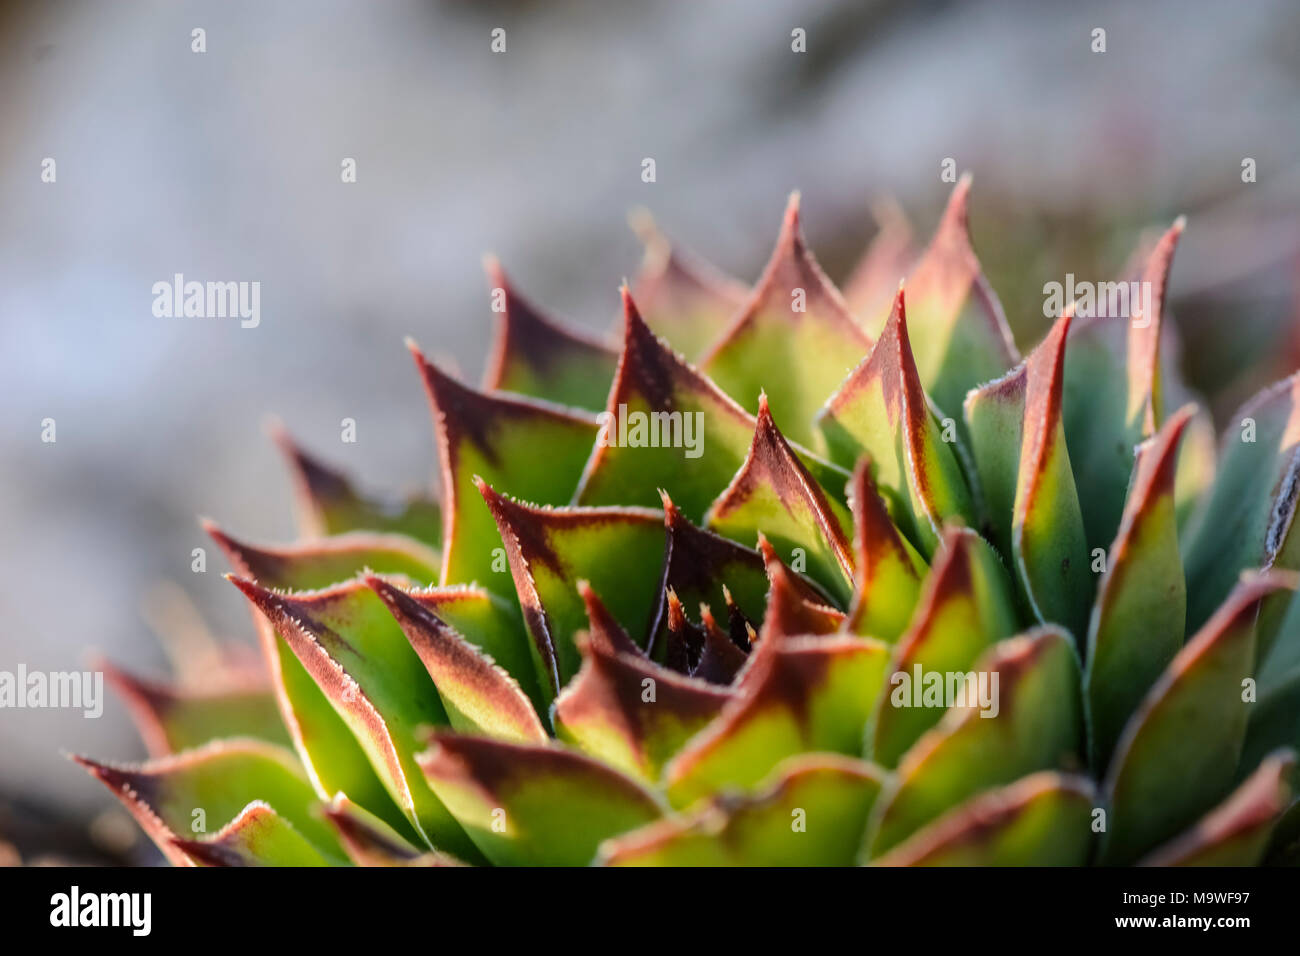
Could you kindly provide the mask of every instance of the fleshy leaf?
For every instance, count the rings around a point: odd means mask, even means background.
[[[1068,308],[1039,346],[1013,372],[970,393],[965,404],[977,472],[990,515],[995,542],[1003,553],[1012,555],[1017,586],[1037,619],[1045,623],[1058,623],[1068,628],[1081,644],[1086,631],[1093,589],[1086,538],[1062,422],[1062,365],[1072,314]]]
[[[1292,775],[1295,767],[1295,754],[1291,751],[1281,751],[1267,758],[1248,779],[1219,806],[1208,814],[1191,829],[1142,861],[1143,866],[1253,866],[1259,863],[1267,849],[1275,824],[1293,799]]]
[[[423,376],[434,417],[444,496],[444,543],[441,584],[477,582],[491,591],[513,597],[506,577],[493,572],[496,525],[474,486],[479,476],[503,491],[544,504],[563,504],[569,500],[599,430],[593,417],[539,400],[487,394],[468,388],[430,364],[411,341],[407,343]],[[544,465],[538,461],[538,449],[545,449]]]
[[[576,588],[578,580],[585,580],[609,602],[612,615],[640,645],[646,640],[656,599],[655,587],[661,565],[665,538],[662,515],[645,508],[539,508],[506,498],[482,481],[478,486],[499,529],[527,626],[532,637],[544,693],[550,698],[574,676],[580,664],[574,636],[587,622],[586,608]]]
[[[1300,569],[1300,546],[1292,536],[1300,477],[1300,374],[1296,374],[1262,391],[1230,418],[1219,449],[1218,473],[1206,504],[1191,520],[1181,548],[1188,582],[1187,628],[1201,627],[1228,593],[1243,570],[1275,567],[1291,570]],[[1262,634],[1261,657],[1269,652],[1268,634]]]
[[[689,519],[698,521],[747,456],[755,420],[718,387],[659,340],[642,319],[626,288],[621,291],[624,311],[624,346],[609,399],[601,418],[604,427],[589,458],[575,500],[579,505],[657,505],[660,489],[666,489]],[[643,425],[640,439],[633,430],[638,421]],[[652,436],[661,440],[657,447],[648,444]]]
[[[871,857],[878,857],[929,823],[982,790],[1002,786],[1040,770],[1077,768],[1083,735],[1078,666],[1071,640],[1057,627],[1044,627],[998,643],[975,664],[974,673],[984,673],[986,710],[976,687],[956,695],[944,718],[905,754],[873,813],[872,834],[868,844]],[[921,689],[899,684],[889,696],[913,704]]]
[[[548,738],[533,706],[517,682],[503,669],[422,603],[382,578],[369,574],[364,576],[365,582],[383,601],[423,663],[439,694],[452,727],[460,732],[477,733],[522,742],[545,742]]]
[[[844,296],[849,308],[870,335],[879,336],[885,324],[899,283],[912,269],[918,253],[913,244],[913,230],[901,208],[894,201],[878,203],[873,210],[879,229],[852,272],[844,287]]]
[[[882,688],[889,648],[880,642],[856,637],[787,637],[758,657],[742,689],[708,728],[697,735],[664,770],[669,801],[678,808],[727,788],[752,789],[781,759],[807,751],[820,750],[855,756],[861,753],[862,735],[876,695]]]
[[[641,656],[614,649],[604,642],[590,639],[581,643],[584,663],[576,678],[567,685],[555,701],[556,734],[613,767],[649,782],[656,781],[664,764],[687,740],[712,720],[732,695],[728,690],[666,669]]]
[[[237,817],[212,836],[198,839],[173,838],[173,845],[201,865],[227,867],[271,866],[278,867],[318,867],[332,865],[316,847],[264,802],[254,800]]]
[[[422,543],[401,535],[354,532],[333,537],[280,547],[256,546],[235,539],[208,519],[200,521],[203,528],[220,546],[233,567],[242,575],[253,579],[266,587],[276,589],[314,590],[351,579],[360,571],[367,568],[380,573],[404,575],[415,583],[432,584],[438,577],[439,555]]]
[[[922,386],[945,414],[956,416],[969,389],[1001,375],[1020,360],[1000,302],[984,276],[971,244],[968,223],[968,202],[971,179],[967,173],[955,187],[934,235],[906,283],[909,291],[909,323],[914,331],[916,365]]]
[[[1153,436],[1161,422],[1160,346],[1166,284],[1173,254],[1184,227],[1181,218],[1160,238],[1139,272],[1119,282],[1096,284],[1097,301],[1080,300],[1080,312],[1071,329],[1064,370],[1064,413],[1065,431],[1078,486],[1088,490],[1081,502],[1089,548],[1107,548],[1120,522],[1133,463],[1134,446]],[[1150,292],[1150,316],[1144,295],[1132,296],[1135,281],[1139,292]],[[1093,294],[1092,284],[1082,285],[1086,297]]]
[[[140,678],[100,660],[95,666],[123,699],[150,755],[159,757],[196,747],[218,737],[250,737],[288,746],[290,741],[269,686],[263,681],[214,681],[203,687],[187,687]]]
[[[271,436],[290,463],[294,475],[299,530],[304,537],[319,537],[344,534],[353,531],[386,532],[402,534],[437,549],[442,543],[443,516],[438,502],[424,495],[391,501],[381,500],[359,493],[345,475],[303,450],[279,423],[271,426]]]
[[[975,507],[955,450],[956,426],[940,423],[922,388],[910,342],[904,292],[900,286],[882,335],[868,357],[851,372],[816,417],[833,461],[852,468],[863,454],[870,456],[873,482],[889,500],[891,513],[906,535],[928,556],[937,544],[943,522],[951,519],[975,525]]]
[[[704,632],[704,645],[701,656],[693,675],[710,683],[728,685],[732,683],[745,664],[747,652],[725,631],[717,624],[708,605],[703,603],[700,607],[701,622]]]
[[[591,862],[602,840],[655,820],[663,813],[655,797],[633,780],[604,765],[560,746],[524,745],[441,732],[434,735],[429,750],[420,755],[420,764],[431,786],[466,829],[485,857],[497,865],[582,866]]]
[[[855,862],[856,846],[852,836],[862,832],[884,774],[871,764],[834,754],[811,754],[790,758],[773,772],[770,783],[751,796],[716,798],[683,816],[669,818],[604,843],[599,854],[601,864],[622,866],[850,866]]]
[[[517,292],[494,257],[487,257],[485,267],[493,299],[493,308],[500,317],[483,384],[484,391],[502,390],[579,408],[597,410],[603,408],[617,362],[617,352],[592,337],[567,327],[545,314]]]
[[[73,758],[114,793],[167,858],[175,865],[193,865],[194,859],[174,842],[182,834],[188,839],[235,819],[253,802],[261,799],[324,855],[341,862],[345,858],[330,829],[311,812],[318,798],[290,751],[261,741],[237,738],[210,742],[201,747],[136,765],[109,765],[81,757]]]
[[[701,360],[701,366],[729,395],[736,396],[748,407],[755,408],[759,393],[765,388],[776,413],[794,441],[809,445],[816,439],[811,422],[834,384],[842,380],[871,347],[872,341],[853,318],[842,297],[813,258],[802,235],[799,218],[799,194],[791,196],[774,251],[750,298],[721,337]]]
[[[1018,626],[1009,581],[998,554],[981,538],[969,529],[954,527],[946,531],[912,623],[893,651],[891,683],[920,680],[919,674],[966,673],[987,648],[1015,633]],[[905,751],[944,716],[942,707],[895,707],[891,694],[881,695],[869,735],[868,756],[887,767],[894,767]]]
[[[396,867],[463,866],[462,862],[447,854],[429,850],[422,851],[408,843],[395,831],[340,792],[321,809],[325,820],[333,827],[344,849],[355,865],[367,867]]]
[[[288,594],[273,592],[243,578],[231,579],[284,639],[356,740],[391,798],[420,836],[431,846],[471,859],[475,849],[452,816],[428,788],[416,765],[417,729],[425,725],[446,726],[449,718],[423,663],[380,598],[359,580],[324,590]]]
[[[807,574],[846,604],[852,592],[853,564],[850,544],[852,520],[847,508],[827,494],[796,455],[772,420],[766,396],[761,396],[752,446],[742,467],[709,510],[704,523],[711,530],[734,540],[751,541],[762,532],[782,554],[802,553],[807,565]]]
[[[1162,426],[1156,436],[1139,446],[1133,479],[1117,537],[1107,557],[1089,627],[1084,681],[1091,764],[1100,775],[1128,718],[1182,646],[1187,595],[1179,551],[1174,485],[1179,439],[1194,410],[1187,405]]]
[[[763,535],[759,535],[759,545],[769,582],[767,602],[757,643],[770,649],[783,637],[805,635],[827,635],[840,631],[846,619],[844,614],[825,602],[819,593],[781,561],[776,551]]]
[[[693,362],[722,335],[732,317],[744,304],[749,291],[745,286],[670,242],[654,223],[648,213],[641,211],[632,221],[633,227],[645,244],[645,258],[632,286],[648,327]]]
[[[1255,654],[1255,621],[1261,602],[1271,593],[1291,584],[1283,575],[1265,573],[1242,580],[1216,614],[1182,648],[1147,695],[1119,738],[1106,776],[1105,793],[1111,808],[1103,843],[1103,861],[1112,864],[1127,864],[1192,823],[1200,813],[1225,795],[1232,784],[1245,733],[1249,709],[1245,683],[1253,674]]]
[[[854,523],[854,592],[846,627],[853,633],[892,642],[906,629],[920,595],[925,563],[892,522],[886,508],[870,476],[870,460],[864,457],[858,464],[853,475],[850,498]]]
[[[1095,787],[1088,778],[1046,771],[1029,775],[1008,786],[979,794],[947,813],[874,862],[878,866],[1082,866],[1087,863],[1091,844],[1091,818],[1096,799]]]

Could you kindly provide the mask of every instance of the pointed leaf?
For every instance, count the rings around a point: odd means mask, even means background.
[[[893,642],[906,628],[920,595],[925,563],[892,522],[871,478],[870,460],[864,457],[855,469],[851,486],[851,502],[854,521],[854,592],[846,628],[853,633]]]
[[[669,818],[606,842],[601,848],[600,863],[619,866],[851,866],[855,861],[854,834],[861,834],[884,775],[878,768],[864,762],[832,754],[811,754],[791,758],[774,770],[769,783],[752,796],[714,799],[685,815]]]
[[[1186,604],[1186,587],[1179,555],[1174,486],[1179,438],[1194,409],[1187,405],[1162,426],[1157,435],[1139,447],[1133,479],[1118,534],[1107,559],[1089,629],[1084,684],[1092,766],[1101,773],[1128,718],[1182,645]]]
[[[462,862],[447,854],[428,850],[421,851],[404,840],[399,834],[363,808],[351,801],[341,792],[321,808],[325,819],[334,829],[343,848],[355,865],[369,867],[464,866]]]
[[[871,348],[872,342],[849,312],[843,298],[813,258],[802,235],[799,218],[799,195],[791,195],[776,247],[748,302],[701,361],[702,368],[729,394],[738,397],[748,408],[755,409],[758,395],[764,389],[793,440],[810,445],[815,439],[812,420],[832,389]]]
[[[318,867],[331,865],[318,849],[264,802],[254,800],[237,817],[212,836],[199,839],[173,839],[174,846],[201,865],[227,867],[271,866],[280,867]]]
[[[874,862],[880,866],[1082,866],[1087,863],[1091,844],[1091,818],[1097,795],[1091,781],[1086,778],[1046,771],[1024,777],[1009,786],[979,794],[947,813]]]
[[[714,684],[731,685],[747,660],[747,650],[740,647],[731,636],[717,624],[708,605],[703,603],[700,607],[701,621],[705,636],[702,654],[693,676]]]
[[[572,751],[557,746],[525,745],[442,732],[435,734],[430,749],[420,756],[420,763],[430,783],[488,859],[496,865],[582,866],[591,862],[600,843],[606,838],[646,824],[663,812],[653,795],[629,778]]]
[[[1078,765],[1083,732],[1077,659],[1070,641],[1060,628],[1044,627],[995,644],[974,668],[976,675],[985,674],[987,708],[982,707],[978,691],[961,693],[937,726],[927,733],[907,752],[873,812],[869,854],[876,858],[949,810],[982,790],[1005,785],[1038,770],[1069,769]],[[900,684],[890,693],[902,703],[907,690],[918,691]]]

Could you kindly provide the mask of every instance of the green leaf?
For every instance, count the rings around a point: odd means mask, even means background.
[[[980,693],[958,693],[943,719],[907,752],[874,810],[869,843],[871,857],[879,856],[952,808],[985,789],[1002,786],[1038,770],[1069,769],[1077,766],[1083,731],[1079,692],[1079,673],[1073,645],[1060,628],[1044,627],[998,643],[975,665],[975,674],[985,673],[987,709],[981,708]],[[898,684],[889,695],[900,705],[913,701],[916,688]]]
[[[322,854],[341,863],[345,858],[330,829],[311,811],[318,798],[292,754],[285,749],[261,741],[237,738],[210,742],[201,747],[136,765],[109,765],[78,756],[73,758],[114,793],[173,865],[194,865],[195,859],[174,842],[182,833],[188,839],[235,819],[254,801],[263,801]]]
[[[1276,567],[1289,570],[1300,568],[1300,547],[1292,534],[1300,479],[1300,377],[1298,373],[1262,391],[1231,417],[1220,444],[1218,473],[1205,506],[1190,520],[1182,549],[1188,584],[1187,628],[1200,627],[1229,592],[1244,569]],[[1259,649],[1266,655],[1269,646],[1266,639]]]
[[[852,520],[848,509],[827,494],[795,454],[773,422],[766,397],[761,396],[752,446],[741,468],[704,517],[707,528],[737,541],[753,541],[760,532],[782,553],[794,555],[797,551],[807,564],[807,573],[831,594],[846,603],[851,595],[854,569],[850,541]]]
[[[299,529],[303,536],[311,538],[342,534],[353,531],[386,532],[405,535],[433,548],[441,547],[443,518],[438,501],[424,495],[398,500],[385,500],[361,494],[346,476],[303,450],[280,424],[271,425],[271,436],[287,459],[294,474]]]
[[[817,750],[856,756],[861,752],[862,734],[876,695],[882,687],[889,648],[878,641],[849,637],[763,638],[771,643],[742,677],[741,690],[710,726],[695,737],[666,767],[664,777],[669,801],[678,808],[727,788],[752,789],[782,758]]]
[[[864,453],[871,458],[872,480],[890,502],[890,510],[904,532],[928,557],[937,545],[943,522],[949,519],[975,524],[975,506],[951,442],[956,440],[955,426],[942,424],[922,388],[910,343],[904,293],[900,286],[883,333],[868,357],[852,371],[818,415],[817,422],[834,461],[851,468]]]
[[[965,404],[977,474],[990,512],[995,542],[1003,553],[1012,555],[1017,585],[1037,620],[1066,626],[1081,644],[1086,631],[1094,584],[1091,574],[1084,528],[1062,422],[1062,365],[1072,314],[1068,309],[1041,344],[1013,372],[970,393]]]
[[[485,266],[493,299],[493,309],[500,317],[483,384],[484,391],[506,391],[593,411],[603,408],[617,364],[617,352],[594,338],[565,326],[545,314],[517,292],[494,257],[486,257]]]
[[[485,738],[463,736],[444,731],[434,734],[429,750],[420,755],[420,764],[431,786],[463,825],[486,858],[498,865],[582,866],[591,862],[600,843],[609,837],[643,825],[661,816],[662,809],[654,796],[631,779],[580,754],[555,745],[518,744]]]
[[[231,578],[286,642],[352,734],[391,798],[417,833],[428,845],[471,859],[475,849],[451,815],[428,788],[415,763],[417,729],[425,725],[446,726],[449,718],[423,663],[380,598],[359,580],[317,592],[275,593],[243,578]]]
[[[633,284],[636,299],[650,329],[670,343],[674,348],[693,362],[722,335],[734,314],[744,305],[749,292],[745,286],[672,243],[657,227],[647,211],[635,213],[631,224],[645,245],[645,258]]]
[[[893,643],[906,628],[921,594],[921,583],[926,571],[925,563],[891,520],[886,507],[871,478],[870,460],[864,456],[855,469],[851,485],[851,503],[854,520],[854,593],[846,626],[849,631]]]
[[[1160,345],[1168,272],[1185,223],[1181,217],[1155,245],[1140,270],[1118,282],[1097,284],[1097,302],[1087,298],[1071,328],[1064,370],[1064,423],[1077,483],[1088,491],[1081,503],[1089,549],[1108,547],[1120,523],[1133,464],[1134,447],[1154,435],[1161,421]],[[1136,282],[1138,290],[1149,290],[1151,315],[1144,315],[1145,303],[1130,296]],[[1087,297],[1092,295],[1092,286],[1084,285]]]
[[[1174,488],[1179,439],[1194,410],[1187,405],[1162,426],[1156,436],[1139,446],[1131,487],[1117,537],[1108,556],[1089,627],[1084,685],[1091,765],[1101,773],[1128,718],[1182,645],[1187,595],[1179,551]]]
[[[1151,866],[1194,866],[1199,867],[1254,866],[1260,863],[1267,849],[1276,824],[1294,798],[1293,775],[1295,767],[1295,752],[1287,750],[1278,752],[1266,759],[1249,778],[1221,804],[1202,819],[1190,830],[1150,855],[1141,864]]]
[[[921,385],[944,413],[955,416],[969,390],[1002,374],[1020,360],[999,300],[984,276],[971,245],[968,224],[968,202],[971,179],[967,173],[956,186],[933,237],[907,281],[910,324],[915,334],[915,359]]]
[[[1262,599],[1290,583],[1277,574],[1260,574],[1243,580],[1205,626],[1182,648],[1142,702],[1122,733],[1107,773],[1104,791],[1111,807],[1109,825],[1103,841],[1104,862],[1125,865],[1178,832],[1229,791],[1241,752],[1250,705],[1245,700],[1245,681],[1252,677],[1255,654],[1255,620]]]
[[[1008,786],[978,794],[944,815],[874,862],[880,866],[998,866],[1084,866],[1088,861],[1092,838],[1091,818],[1096,798],[1095,789],[1090,779],[1045,770],[1025,777]]]
[[[522,742],[544,742],[549,738],[530,701],[514,678],[422,603],[392,584],[372,574],[363,576],[366,584],[380,597],[423,663],[438,692],[452,727],[460,732],[477,733]]]
[[[598,861],[606,865],[627,866],[851,866],[855,861],[853,834],[862,832],[884,774],[870,763],[832,754],[810,754],[793,757],[781,764],[755,795],[713,799],[682,816],[671,817],[604,843]]]
[[[98,661],[94,669],[100,671],[123,699],[150,756],[159,757],[196,747],[217,737],[250,737],[288,746],[290,742],[272,693],[265,680],[216,678],[203,687],[188,687],[154,681],[132,675],[104,661]]]
[[[399,867],[462,866],[466,864],[447,854],[434,851],[417,849],[401,837],[397,832],[343,794],[339,793],[321,808],[324,819],[333,827],[344,850],[355,865],[367,867]]]
[[[441,584],[477,582],[495,593],[512,596],[508,581],[494,572],[496,529],[492,516],[482,502],[475,486],[479,477],[505,492],[544,504],[563,504],[570,499],[599,430],[595,420],[583,413],[531,399],[485,394],[464,386],[429,363],[410,340],[408,345],[423,376],[433,413],[446,504]],[[545,449],[545,467],[538,466],[537,449]]]
[[[237,817],[212,836],[198,839],[173,838],[172,842],[179,850],[201,865],[224,867],[270,866],[277,867],[318,867],[332,865],[316,847],[264,802],[254,800]]]
[[[871,347],[872,342],[849,312],[844,300],[809,252],[799,222],[799,194],[795,192],[790,198],[775,249],[748,302],[700,362],[703,369],[726,391],[754,411],[760,391],[764,391],[793,440],[809,445],[815,440],[812,419],[827,397],[831,385],[842,380]]]
[[[657,598],[655,588],[662,562],[665,533],[661,514],[644,508],[541,508],[511,500],[481,481],[478,487],[498,527],[528,629],[532,637],[543,691],[549,699],[575,675],[580,663],[574,635],[587,624],[586,609],[575,587],[579,580],[589,580],[598,593],[610,596],[612,613],[640,645],[645,642]]]
[[[917,680],[919,673],[966,673],[988,647],[1016,632],[1017,622],[1009,580],[999,555],[981,538],[969,529],[949,528],[925,583],[923,594],[912,623],[895,648],[891,664],[891,685]],[[923,733],[939,722],[944,712],[940,707],[894,707],[891,695],[881,695],[868,736],[868,756],[891,769]]]

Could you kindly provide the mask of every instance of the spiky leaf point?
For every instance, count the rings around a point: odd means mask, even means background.
[[[631,637],[619,622],[615,619],[597,593],[584,578],[577,581],[576,588],[583,601],[589,625],[587,636],[590,641],[611,653],[625,653],[635,657],[645,657],[645,651]]]
[[[364,581],[381,599],[399,625],[424,665],[438,692],[452,727],[460,732],[475,733],[521,742],[545,742],[548,738],[533,706],[514,678],[423,604],[392,584],[372,574],[366,574]]]
[[[418,758],[429,783],[464,826],[481,851],[493,864],[572,866],[589,864],[602,840],[658,819],[663,810],[654,796],[630,778],[598,762],[559,746],[526,745],[444,732],[433,735],[430,748]]]
[[[624,315],[623,351],[602,419],[602,430],[588,461],[574,500],[580,505],[656,505],[661,487],[670,491],[681,510],[696,522],[745,459],[754,427],[754,419],[711,381],[674,352],[652,332],[641,317],[626,287],[621,290]],[[679,447],[654,447],[635,443],[650,440],[649,425],[655,426],[661,439],[666,430],[670,439],[680,436]],[[640,440],[632,430],[640,415],[645,415],[646,433]],[[685,447],[685,428],[689,419],[696,448]]]
[[[861,751],[862,733],[873,702],[883,683],[889,648],[881,642],[855,637],[786,637],[760,655],[744,686],[711,725],[694,738],[665,768],[664,777],[669,801],[678,808],[727,788],[752,788],[782,759],[809,751],[829,751],[857,757]]]
[[[700,604],[701,623],[704,633],[704,644],[700,660],[694,672],[694,676],[714,684],[729,685],[734,681],[747,660],[747,652],[738,645],[732,637],[719,626],[713,616],[708,604]]]
[[[917,603],[926,569],[925,562],[892,522],[885,505],[872,480],[870,459],[864,456],[855,469],[851,485],[850,501],[854,522],[854,591],[846,625],[851,632],[892,642],[905,630]]]
[[[645,245],[645,256],[633,284],[634,293],[648,327],[693,362],[721,336],[733,316],[743,305],[748,295],[747,287],[673,244],[657,227],[648,212],[640,211],[632,220],[632,226]]]
[[[758,552],[722,536],[695,526],[682,513],[666,492],[661,491],[667,537],[667,545],[659,591],[659,605],[656,611],[653,648],[661,647],[660,642],[666,639],[667,592],[673,590],[685,606],[692,607],[702,603],[715,603],[727,607],[729,593],[740,611],[753,620],[760,620],[765,607],[768,581],[762,556]]]
[[[1130,491],[1117,537],[1107,557],[1088,631],[1084,685],[1091,766],[1101,773],[1127,720],[1182,645],[1187,595],[1179,552],[1174,487],[1178,442],[1195,409],[1186,405],[1163,425],[1157,434],[1139,447]]]
[[[444,501],[444,545],[440,584],[477,582],[491,591],[509,596],[512,592],[506,576],[495,572],[493,546],[497,534],[493,517],[481,500],[475,485],[480,476],[503,491],[544,504],[566,504],[581,473],[598,429],[594,417],[537,400],[485,394],[464,386],[428,362],[412,342],[407,342],[424,380],[433,415],[442,475]],[[535,457],[536,448],[546,448],[546,467],[538,467]]]
[[[460,855],[473,854],[474,848],[453,817],[428,788],[415,763],[418,728],[424,725],[447,726],[449,717],[422,662],[379,597],[358,580],[319,591],[288,594],[272,592],[246,579],[230,578],[283,638],[352,734],[392,800],[428,845]]]
[[[372,814],[349,799],[342,792],[320,807],[322,816],[336,832],[340,843],[354,864],[365,867],[426,867],[465,866],[463,862],[448,854],[431,850],[420,850],[408,843],[397,833]]]
[[[818,438],[812,427],[813,417],[826,398],[831,384],[842,380],[873,344],[851,315],[841,295],[815,261],[803,238],[799,218],[799,194],[794,192],[790,198],[776,246],[747,303],[701,361],[702,368],[729,394],[752,403],[764,388],[794,441],[811,446]]]
[[[897,644],[891,662],[891,685],[918,680],[925,674],[966,673],[988,647],[1016,633],[1017,621],[1009,580],[997,554],[983,539],[968,529],[954,527],[947,530],[911,625]],[[885,766],[893,768],[904,753],[944,716],[943,707],[896,706],[891,693],[880,697],[868,736],[868,756]]]
[[[916,364],[922,386],[944,413],[956,416],[969,389],[1001,375],[1020,360],[999,299],[985,278],[969,240],[968,205],[971,177],[967,173],[956,185],[934,235],[907,282],[909,293],[909,324],[914,331]]]
[[[751,541],[761,531],[783,555],[803,554],[809,576],[846,604],[851,595],[854,569],[850,543],[852,519],[846,506],[829,496],[796,455],[772,419],[766,396],[761,394],[753,441],[745,462],[725,490],[711,506],[704,520],[707,528],[737,541]]]
[[[1104,789],[1111,811],[1103,843],[1103,862],[1125,865],[1180,831],[1229,791],[1241,753],[1249,711],[1246,682],[1253,674],[1255,655],[1255,621],[1261,603],[1270,593],[1295,585],[1290,577],[1273,572],[1243,578],[1216,614],[1186,643],[1150,690],[1123,730],[1107,772]]]
[[[417,583],[430,584],[438,578],[439,555],[420,542],[401,535],[357,532],[286,546],[261,546],[249,544],[231,536],[210,520],[202,519],[200,523],[206,533],[215,540],[238,573],[273,589],[316,590],[353,577],[365,567],[381,573],[402,575]]]
[[[1072,314],[1068,308],[1046,337],[1022,364],[1004,377],[971,392],[965,404],[977,472],[989,510],[995,538],[1003,553],[1012,555],[1017,585],[1038,621],[1060,623],[1083,642],[1094,585],[1090,569],[1086,539],[1061,417],[1063,357]]]
[[[670,590],[666,596],[666,626],[669,643],[669,653],[665,662],[674,670],[693,675],[700,661],[705,646],[706,636],[703,627],[690,620],[675,592]],[[685,666],[678,666],[678,661],[682,658]]]
[[[880,866],[1079,866],[1086,865],[1091,847],[1091,817],[1096,799],[1094,784],[1087,778],[1045,770],[1023,778],[1007,786],[979,794],[937,819],[873,863]]]
[[[1293,799],[1292,777],[1295,766],[1295,752],[1287,750],[1276,753],[1264,760],[1250,777],[1244,782],[1221,804],[1202,819],[1190,830],[1141,861],[1142,866],[1254,866],[1260,863],[1267,849],[1275,824]]]
[[[492,350],[483,381],[484,391],[506,391],[538,398],[559,404],[595,411],[603,408],[617,363],[617,352],[593,337],[567,327],[547,315],[518,293],[495,257],[488,256],[484,262],[495,311],[498,300],[501,306]]]
[[[264,801],[320,852],[341,863],[345,858],[330,829],[311,812],[318,798],[290,751],[262,741],[235,738],[212,741],[198,748],[135,765],[109,765],[78,756],[72,758],[113,792],[172,864],[193,866],[196,861],[176,841],[179,836],[207,832],[199,826],[216,829],[239,816],[253,801]]]
[[[250,737],[288,746],[290,742],[269,686],[264,680],[215,681],[204,687],[188,687],[141,678],[99,659],[94,666],[124,701],[150,756],[159,757],[196,747],[217,737]]]
[[[605,642],[589,638],[578,642],[583,654],[583,667],[555,700],[555,723],[558,736],[622,771],[652,783],[658,780],[663,765],[696,733],[708,724],[732,696],[731,691],[664,668],[640,655],[614,649]]]
[[[937,544],[943,522],[952,519],[975,525],[975,506],[952,443],[945,441],[945,427],[938,421],[923,390],[911,349],[904,292],[900,285],[883,333],[868,357],[856,367],[817,415],[817,423],[834,461],[851,468],[864,453],[871,457],[873,482],[890,500],[890,512],[927,557]]]
[[[346,476],[301,448],[278,422],[270,426],[271,436],[290,464],[294,479],[299,530],[304,537],[323,537],[355,531],[388,532],[406,535],[432,548],[440,548],[442,540],[443,518],[439,502],[427,496],[412,497],[398,502],[382,501],[360,494]]]
[[[173,838],[172,843],[199,865],[218,867],[324,867],[332,864],[316,847],[267,804],[259,800],[251,803],[235,818],[210,837],[195,839]]]
[[[752,796],[716,797],[686,815],[671,817],[602,844],[598,862],[616,866],[850,866],[856,861],[853,835],[861,833],[884,776],[880,769],[859,760],[832,754],[811,754],[791,758],[777,767],[767,784]]]
[[[757,637],[759,643],[771,648],[783,638],[800,635],[829,635],[841,630],[846,619],[845,615],[826,601],[808,582],[785,565],[766,537],[759,534],[759,546],[769,583],[767,602],[760,631]]]
[[[1290,570],[1300,569],[1300,546],[1292,533],[1300,484],[1300,374],[1296,374],[1260,392],[1230,418],[1220,446],[1218,471],[1208,500],[1193,518],[1181,545],[1188,586],[1187,628],[1201,627],[1228,593],[1244,569],[1275,567]],[[1275,626],[1261,628],[1261,657],[1268,655]]]
[[[879,336],[887,320],[899,282],[913,269],[918,253],[913,244],[913,229],[901,207],[893,200],[876,204],[873,210],[879,229],[851,273],[844,287],[844,298],[853,315],[857,317],[870,336]]]
[[[1109,286],[1116,291],[1116,315],[1111,313],[1108,283],[1098,285],[1098,299],[1104,294],[1107,302],[1084,303],[1084,310],[1071,327],[1064,371],[1064,421],[1077,483],[1089,491],[1082,505],[1089,548],[1108,547],[1120,522],[1133,463],[1133,447],[1154,435],[1161,421],[1160,345],[1166,284],[1173,255],[1185,223],[1181,217],[1158,241],[1137,274]],[[1151,289],[1151,315],[1144,315],[1142,303],[1131,301],[1129,279],[1142,282],[1138,289]]]
[[[875,808],[868,845],[871,858],[878,857],[935,819],[980,791],[1005,785],[1038,770],[1069,769],[1078,766],[1083,735],[1078,666],[1074,648],[1066,634],[1057,627],[1043,627],[997,644],[975,665],[974,673],[985,672],[990,708],[983,710],[977,693],[964,692],[934,729],[926,733],[904,756]],[[891,697],[903,695],[904,684],[891,691]],[[999,682],[995,694],[992,681],[995,673]]]

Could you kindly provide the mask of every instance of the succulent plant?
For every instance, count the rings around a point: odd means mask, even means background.
[[[482,389],[461,384],[409,344],[432,406],[442,497],[380,502],[278,433],[296,476],[304,541],[286,546],[252,545],[207,522],[253,610],[266,670],[210,664],[200,686],[174,687],[109,670],[142,728],[152,758],[138,767],[77,759],[120,798],[170,861],[182,865],[725,864],[1249,864],[1300,859],[1290,746],[1300,739],[1300,603],[1291,600],[1300,547],[1291,537],[1300,468],[1300,376],[1267,389],[1230,421],[1216,451],[1213,425],[1179,379],[1163,292],[1182,221],[1136,258],[1131,279],[1156,290],[1151,306],[1085,316],[1068,307],[1023,360],[969,242],[966,179],[956,187],[930,245],[917,254],[908,229],[892,219],[840,295],[807,250],[793,196],[771,259],[752,292],[682,253],[642,219],[648,258],[633,290],[625,288],[619,348],[564,327],[521,298],[493,260],[487,264],[499,331]]]

